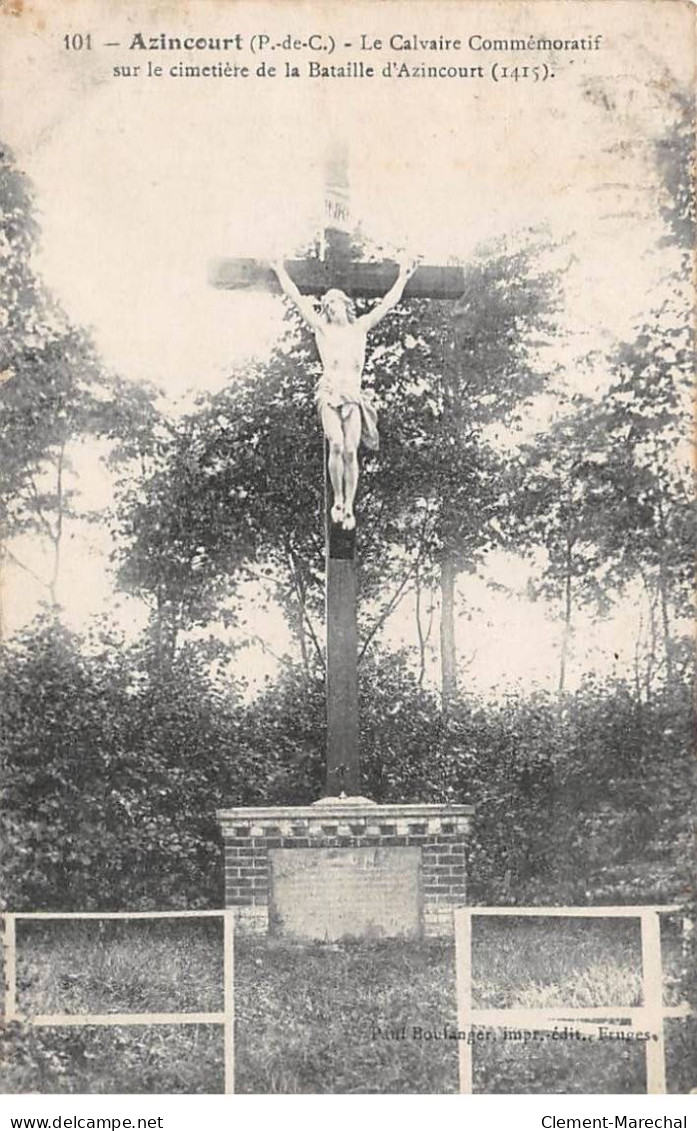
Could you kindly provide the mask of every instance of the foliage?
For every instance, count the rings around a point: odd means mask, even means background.
[[[42,318],[46,313],[47,299],[40,282],[30,266],[31,257],[36,245],[38,230],[33,214],[33,194],[28,178],[18,168],[11,150],[2,143],[0,150],[0,254],[3,268],[0,278],[0,309],[2,313],[3,339],[0,370],[6,380],[23,341],[31,334],[42,332]]]
[[[695,206],[694,173],[696,151],[695,142],[695,98],[694,89],[677,87],[673,80],[665,86],[669,93],[668,126],[656,139],[654,145],[654,157],[662,181],[661,211],[673,241],[689,254],[695,247]]]
[[[201,658],[191,649],[183,651],[166,687],[151,678],[152,656],[123,648],[121,642],[106,634],[92,642],[94,651],[81,650],[76,639],[56,624],[47,621],[28,631],[3,652],[0,682],[2,686],[3,882],[4,899],[14,908],[78,908],[199,904],[219,899],[221,853],[214,814],[221,801],[244,804],[259,800],[261,783],[266,782],[271,770],[246,741],[234,697],[224,698],[203,672]]]
[[[0,671],[3,745],[2,757],[3,891],[8,904],[17,909],[216,905],[222,896],[221,849],[215,810],[233,804],[303,804],[321,794],[324,721],[323,683],[292,667],[255,700],[241,698],[221,667],[215,679],[196,648],[183,647],[166,681],[162,681],[151,649],[129,648],[106,632],[85,644],[52,622],[43,622],[3,649]],[[505,698],[498,705],[462,702],[444,720],[436,695],[422,690],[408,661],[378,656],[364,664],[361,680],[362,790],[380,801],[472,801],[476,806],[470,865],[472,896],[481,902],[656,902],[683,898],[689,887],[692,706],[687,691],[665,690],[644,703],[629,685],[589,683],[566,701],[563,714],[553,697]]]
[[[478,704],[474,698],[459,703],[444,720],[436,697],[421,690],[408,663],[391,661],[364,672],[361,732],[365,790],[380,801],[470,801],[475,804],[474,831],[470,847],[470,892],[475,903],[682,902],[695,883],[690,871],[691,850],[692,742],[694,716],[688,688],[667,688],[647,703],[622,681],[604,685],[590,677],[578,693],[566,696],[562,713],[554,696],[539,694],[526,698],[510,694],[497,703]]]
[[[580,693],[568,697],[561,717],[552,703],[541,696],[527,703],[511,701],[498,713],[499,749],[491,751],[478,769],[481,775],[475,844],[489,897],[520,903],[667,902],[683,899],[689,879],[689,852],[692,710],[688,689],[656,696],[650,707],[638,701],[627,685],[603,686],[590,678]]]

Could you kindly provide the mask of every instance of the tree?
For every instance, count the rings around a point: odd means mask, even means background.
[[[0,253],[4,261],[0,281],[0,306],[4,322],[0,355],[1,386],[0,391],[0,538],[5,554],[30,573],[46,588],[54,612],[59,604],[58,586],[65,521],[74,515],[75,490],[69,485],[72,446],[87,434],[108,434],[114,422],[109,418],[112,393],[92,344],[83,332],[72,326],[36,276],[31,261],[37,237],[30,186],[5,147],[0,147]],[[29,532],[49,542],[50,564],[47,576],[38,576],[30,565],[18,558],[7,542]]]
[[[666,677],[672,683],[681,646],[674,636],[674,620],[691,616],[695,549],[694,482],[689,445],[692,413],[694,342],[690,255],[694,247],[695,224],[694,171],[695,141],[693,92],[676,89],[672,81],[666,84],[668,125],[644,147],[657,180],[647,179],[667,227],[662,245],[678,249],[678,269],[669,255],[659,297],[628,341],[620,342],[608,356],[593,355],[585,361],[608,372],[611,384],[599,404],[578,395],[562,406],[563,417],[525,449],[512,505],[523,525],[518,534],[524,544],[545,546],[547,561],[540,590],[563,601],[564,632],[561,651],[560,690],[564,687],[574,599],[594,602],[599,608],[640,579],[649,601],[650,643],[645,675],[647,695],[659,662],[656,647],[660,631]]]
[[[0,464],[2,468],[2,522],[6,539],[30,532],[49,541],[51,552],[51,565],[48,577],[43,579],[54,610],[59,604],[58,585],[65,520],[74,516],[75,491],[69,485],[71,446],[84,436],[101,430],[104,404],[93,392],[101,376],[98,363],[90,346],[78,331],[67,328],[61,335],[36,346],[26,346],[22,355],[15,358],[12,377],[3,386],[0,403]],[[20,566],[21,562],[8,548],[8,552]]]
[[[534,556],[541,548],[545,555],[538,581],[529,589],[532,596],[543,595],[558,603],[561,609],[562,630],[558,686],[560,696],[565,690],[575,606],[591,603],[599,613],[607,611],[612,596],[607,585],[608,548],[606,541],[608,524],[611,520],[616,493],[608,468],[608,449],[604,410],[585,397],[577,393],[565,407],[566,411],[549,429],[521,448],[511,469],[509,527],[512,538],[519,548]]]
[[[532,241],[515,250],[503,242],[481,250],[465,270],[465,294],[455,305],[423,300],[405,305],[394,326],[386,329],[394,339],[390,356],[379,344],[366,368],[386,409],[386,439],[377,464],[373,489],[372,462],[365,469],[369,484],[387,514],[387,541],[392,523],[396,544],[404,540],[406,529],[415,544],[423,515],[428,517],[414,571],[419,580],[437,584],[440,591],[441,698],[446,714],[457,689],[457,659],[455,651],[455,590],[458,573],[475,570],[487,550],[500,541],[501,485],[505,478],[505,462],[489,441],[487,430],[495,423],[514,423],[523,403],[544,384],[543,349],[550,333],[558,295],[558,278],[541,266],[546,246],[541,240]],[[386,506],[380,493],[384,483],[389,483],[392,496]],[[378,561],[385,560],[382,545]]]
[[[320,496],[302,459],[314,462],[321,482],[321,446],[315,429],[311,395],[295,380],[286,359],[279,354],[265,372],[253,365],[238,375],[238,382],[214,397],[202,398],[199,410],[170,428],[146,466],[139,484],[126,486],[119,505],[120,543],[118,550],[120,583],[149,601],[154,611],[155,630],[170,661],[183,632],[195,625],[205,625],[215,616],[239,625],[242,615],[236,589],[243,579],[255,578],[262,589],[272,589],[297,633],[310,670],[307,642],[311,623],[306,595],[309,549],[314,541],[321,559]],[[296,505],[305,485],[318,496],[318,515]],[[288,466],[298,469],[297,478],[285,471]]]
[[[614,481],[614,519],[606,534],[608,546],[623,571],[639,574],[650,598],[656,593],[659,607],[666,678],[673,683],[678,646],[674,637],[673,618],[693,616],[694,564],[697,547],[697,527],[694,509],[694,474],[690,459],[690,443],[693,346],[688,304],[665,303],[638,331],[635,342],[621,344],[613,357],[616,379],[606,399],[606,429],[609,454],[608,471]]]

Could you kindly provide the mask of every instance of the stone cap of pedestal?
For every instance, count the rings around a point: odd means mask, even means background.
[[[429,833],[449,831],[442,827],[453,825],[453,831],[466,831],[475,806],[466,804],[424,803],[400,803],[378,804],[364,798],[326,798],[315,805],[271,807],[244,807],[219,810],[216,815],[225,835],[235,836],[235,826],[252,826],[263,834],[269,827],[278,827],[280,831],[299,831],[299,826],[317,829],[335,823],[348,827],[353,823],[380,829],[400,822],[400,832],[415,832],[409,826],[424,825]]]

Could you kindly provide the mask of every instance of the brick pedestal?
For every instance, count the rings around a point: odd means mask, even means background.
[[[237,908],[239,929],[252,932],[289,933],[297,937],[326,938],[359,935],[392,937],[415,934],[437,936],[453,934],[453,907],[466,903],[465,847],[473,807],[464,805],[408,804],[378,805],[364,798],[330,799],[305,807],[241,808],[218,811],[225,844],[225,906]]]

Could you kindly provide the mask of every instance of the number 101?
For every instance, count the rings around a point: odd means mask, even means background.
[[[63,39],[65,50],[70,50],[79,51],[85,49],[92,50],[91,34],[84,34],[77,33],[72,35],[66,34]]]

